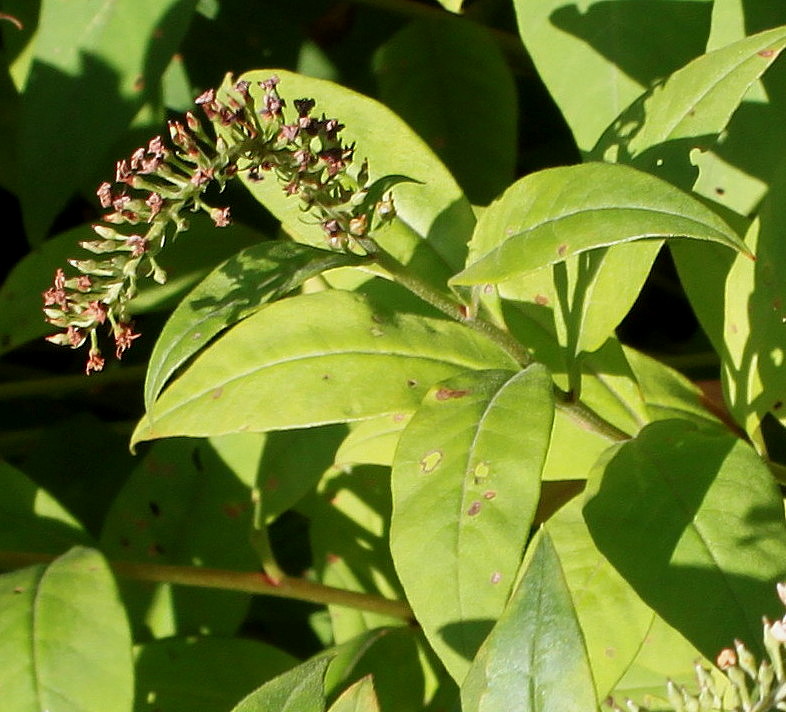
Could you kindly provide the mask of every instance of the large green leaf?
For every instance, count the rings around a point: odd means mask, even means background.
[[[19,193],[29,240],[34,244],[40,243],[52,220],[63,207],[75,188],[92,176],[97,166],[108,160],[106,153],[129,124],[151,91],[155,92],[162,74],[186,31],[195,0],[85,0],[76,5],[66,0],[43,0],[30,68],[22,96],[19,137]]]
[[[380,47],[374,58],[374,67],[379,86],[380,98],[412,126],[452,171],[473,203],[486,204],[495,197],[513,180],[517,151],[517,112],[516,91],[511,72],[498,45],[485,28],[468,20],[441,18],[413,22]]]
[[[394,461],[392,485],[394,509],[391,523],[390,544],[397,570],[412,608],[431,644],[454,679],[461,682],[477,650],[507,600],[537,506],[541,474],[549,442],[554,410],[551,379],[544,366],[534,365],[523,371],[473,371],[441,382],[431,390],[401,436]]]
[[[259,91],[257,84],[275,74],[281,78],[280,92],[291,107],[294,99],[305,97],[316,99],[316,110],[336,118],[346,126],[341,135],[347,143],[356,142],[358,159],[368,158],[371,181],[387,175],[405,175],[421,183],[398,185],[394,191],[397,220],[374,237],[402,261],[409,262],[413,254],[425,262],[423,273],[460,269],[466,255],[466,245],[475,222],[471,207],[450,172],[405,122],[384,105],[337,84],[296,74],[282,69],[264,69],[245,73],[239,79],[250,81],[252,95]],[[296,199],[287,197],[274,179],[248,183],[242,173],[241,178],[253,195],[271,211],[298,240],[317,246],[324,246],[324,232],[319,226],[305,221]]]
[[[43,302],[41,295],[51,284],[57,268],[67,266],[67,259],[83,257],[85,252],[78,245],[78,241],[94,239],[95,235],[89,225],[83,225],[58,235],[29,253],[15,265],[0,288],[0,354],[53,332],[53,328],[44,321],[42,310]],[[239,250],[262,240],[264,236],[256,231],[241,225],[232,225],[218,232],[211,220],[196,215],[188,233],[180,235],[157,259],[169,276],[166,285],[159,285],[149,279],[139,280],[139,293],[129,305],[132,313],[142,313],[171,306],[219,261],[227,258]]]
[[[467,712],[585,712],[598,709],[583,637],[556,550],[547,533],[541,531],[535,542],[523,576],[506,609],[480,650],[462,686],[462,711]]]
[[[700,429],[689,421],[664,420],[646,426],[635,439],[611,449],[598,464],[588,486],[584,515],[596,545],[648,604],[710,659],[736,637],[753,646],[760,640],[762,614],[778,613],[772,586],[786,571],[786,529],[783,518],[783,503],[770,474],[750,446],[723,429]]]
[[[133,704],[133,668],[130,632],[109,567],[101,555],[94,550],[75,548],[51,563],[4,574],[0,578],[0,656],[4,662],[0,678],[3,707],[14,712],[66,711],[71,712],[131,712]]]
[[[258,434],[246,433],[203,441],[182,439],[156,443],[133,473],[116,499],[107,517],[101,536],[102,549],[115,559],[168,565],[197,566],[243,571],[258,569],[258,559],[247,540],[251,525],[251,487],[255,484],[264,438]],[[207,589],[189,589],[162,583],[122,581],[121,588],[133,625],[138,632],[157,637],[201,633],[234,633],[246,615],[250,596],[244,593]]]
[[[298,287],[306,280],[328,269],[359,263],[359,259],[351,255],[320,250],[292,242],[276,241],[262,243],[242,251],[217,267],[180,302],[161,332],[150,359],[145,387],[145,401],[148,408],[160,393],[166,382],[179,367],[224,329]]]
[[[135,712],[149,712],[153,703],[157,712],[179,712],[185,709],[193,709],[202,712],[226,712],[239,699],[253,691],[263,682],[283,673],[298,662],[291,655],[260,641],[241,638],[196,637],[192,638],[175,638],[147,643],[136,649],[136,681]]]
[[[175,435],[202,435],[254,430],[286,429],[362,419],[386,413],[413,411],[430,385],[463,370],[477,368],[515,368],[514,360],[491,342],[455,323],[409,315],[396,315],[374,308],[359,295],[332,290],[279,301],[236,325],[202,353],[184,374],[157,399],[135,432],[132,442]]]
[[[722,372],[725,395],[730,412],[762,451],[766,450],[760,426],[768,412],[786,424],[786,371],[784,367],[784,325],[786,321],[786,287],[782,276],[786,267],[786,245],[783,239],[786,222],[783,201],[786,194],[786,165],[782,165],[758,216],[749,229],[746,241],[757,257],[756,263],[744,264],[748,260],[735,260],[727,276],[723,302],[724,320],[723,329]]]
[[[231,712],[323,712],[325,705],[323,687],[326,670],[332,656],[328,655],[321,655],[297,666],[268,682],[241,701]]]
[[[501,282],[593,249],[644,239],[678,237],[709,241],[747,252],[739,237],[717,214],[689,195],[652,176],[622,165],[590,163],[574,166],[546,169],[519,180],[482,214],[473,236],[467,268],[450,281],[457,284],[476,284]]]
[[[708,31],[711,3],[701,1],[681,2],[659,1],[608,2],[604,0],[588,0],[579,4],[556,0],[514,0],[520,34],[540,76],[565,117],[580,150],[588,153],[606,127],[632,102],[657,80],[669,75],[689,60],[703,52]]]

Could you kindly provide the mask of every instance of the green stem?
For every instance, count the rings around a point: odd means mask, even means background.
[[[373,253],[373,260],[389,274],[395,281],[432,306],[451,318],[484,335],[498,345],[522,366],[527,366],[533,361],[529,351],[506,331],[479,317],[471,315],[469,308],[465,305],[439,291],[412,273],[407,268],[376,244]]]
[[[466,306],[447,296],[422,280],[375,243],[368,245],[373,260],[381,267],[398,283],[451,318],[486,336],[508,353],[524,368],[533,361],[529,351],[508,332],[481,318],[470,316],[470,311]],[[556,407],[564,412],[581,427],[596,432],[614,442],[629,440],[631,436],[609,422],[581,401],[555,386],[554,388]]]
[[[149,564],[129,562],[110,561],[110,566],[118,576],[132,580],[227,590],[298,600],[327,605],[335,605],[377,613],[409,621],[414,621],[414,615],[406,602],[387,599],[379,596],[344,590],[297,578],[288,577],[277,584],[271,581],[265,574],[257,572],[241,572],[197,567]],[[53,561],[57,556],[37,553],[0,551],[0,568],[13,569]]]
[[[273,552],[265,519],[262,492],[256,487],[252,490],[253,518],[250,541],[258,556],[263,570],[274,584],[280,584],[287,576],[279,565]]]
[[[555,385],[554,390],[556,408],[564,412],[581,427],[587,430],[595,432],[613,442],[623,442],[631,439],[631,435],[618,428],[580,400],[574,398],[572,394],[564,391]]]

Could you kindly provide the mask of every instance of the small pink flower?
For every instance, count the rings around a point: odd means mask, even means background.
[[[97,323],[102,324],[106,321],[107,313],[107,309],[105,305],[98,301],[91,301],[85,311],[88,314],[93,317],[93,318]]]
[[[116,358],[121,359],[124,352],[131,347],[133,341],[141,335],[133,333],[132,324],[120,323],[115,327],[114,334],[116,349]]]
[[[89,355],[86,365],[85,373],[89,376],[91,372],[98,372],[103,369],[105,362],[104,358],[101,355],[100,351],[91,349]]]

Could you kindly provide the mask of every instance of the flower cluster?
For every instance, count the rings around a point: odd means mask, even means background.
[[[136,295],[138,275],[143,274],[162,284],[167,275],[155,259],[167,241],[188,228],[188,212],[206,211],[218,228],[230,224],[229,208],[210,207],[202,198],[211,183],[222,189],[228,180],[243,172],[251,182],[265,179],[266,174],[273,174],[287,195],[299,198],[301,209],[315,217],[324,230],[326,242],[333,249],[371,252],[375,246],[368,233],[396,215],[386,188],[400,180],[399,176],[369,184],[366,162],[354,179],[348,175],[355,145],[344,145],[339,135],[344,126],[334,119],[312,117],[315,101],[306,98],[293,101],[297,116],[288,122],[285,113],[286,104],[277,91],[278,77],[271,77],[253,89],[248,81],[236,82],[221,100],[214,89],[203,92],[195,101],[215,130],[209,134],[193,112],[186,113],[184,122],[169,121],[169,144],[159,136],[117,163],[114,182],[103,182],[96,191],[101,207],[107,210],[101,223],[93,226],[97,239],[79,243],[100,258],[68,261],[79,273],[68,278],[62,269],[57,270],[53,285],[43,293],[46,321],[64,330],[48,338],[52,343],[76,348],[89,343],[86,373],[102,370],[104,363],[97,332],[106,323],[114,339],[116,357],[120,358],[136,338],[129,318],[128,303]]]
[[[734,646],[723,649],[717,657],[716,665],[724,673],[728,683],[725,690],[721,689],[711,672],[699,664],[695,665],[699,692],[693,695],[683,687],[667,681],[668,700],[676,712],[773,712],[786,709],[786,673],[784,669],[783,650],[786,643],[786,616],[774,622],[763,619],[763,641],[768,659],[758,663],[753,653],[739,640],[734,640]],[[786,583],[777,583],[777,594],[786,607]],[[626,699],[627,712],[647,712],[644,708]],[[615,712],[624,712],[612,699],[608,703]]]

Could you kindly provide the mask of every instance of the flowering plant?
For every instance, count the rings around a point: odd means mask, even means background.
[[[512,0],[519,28],[502,18],[503,36],[481,26],[491,3],[440,2],[392,3],[408,19],[365,26],[366,55],[342,70],[369,88],[352,70],[374,71],[377,99],[308,73],[324,53],[320,74],[339,77],[340,54],[330,55],[336,26],[388,10],[357,9],[338,17],[314,10],[323,37],[277,67],[230,74],[213,90],[216,44],[223,66],[249,66],[250,58],[229,62],[236,43],[215,41],[231,2],[196,2],[122,0],[108,5],[40,3],[40,13],[3,24],[20,157],[0,153],[0,167],[11,166],[30,251],[0,289],[0,343],[14,358],[38,337],[87,355],[86,373],[8,384],[6,398],[66,411],[61,428],[0,467],[5,528],[0,527],[0,652],[23,663],[0,675],[0,686],[14,710],[209,710],[453,711],[630,709],[759,710],[784,708],[783,620],[778,613],[786,564],[784,497],[783,244],[785,174],[774,150],[785,125],[778,96],[786,15],[742,12],[741,3],[591,3],[581,12],[559,0]],[[652,333],[659,314],[638,311],[658,281],[669,283],[699,325],[688,348],[714,368],[711,389]],[[541,112],[559,110],[564,153],[539,162],[519,129],[517,99],[540,97]],[[86,203],[57,187],[63,178],[86,185],[109,152],[126,156]],[[44,110],[53,104],[80,112],[80,147],[66,118]],[[292,11],[264,6],[262,27],[286,26]],[[18,294],[31,295],[24,318],[12,318]],[[652,340],[635,340],[625,343],[637,320]],[[40,27],[28,50],[19,41],[32,22]],[[43,240],[71,215],[75,230]],[[155,136],[168,108],[168,137]]]

